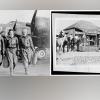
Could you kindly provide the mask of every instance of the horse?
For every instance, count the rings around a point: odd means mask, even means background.
[[[57,37],[59,38],[56,38],[56,51],[58,46],[60,52],[61,51],[63,50],[63,37],[61,38]]]
[[[64,35],[63,40],[63,46],[62,44],[63,50],[63,54],[65,51],[65,47],[67,44],[67,52],[68,50],[68,39],[67,35]]]
[[[65,50],[65,46],[67,45],[67,37],[68,36],[64,35],[61,37],[57,37],[56,40],[56,51],[58,46],[59,47],[59,51],[62,51],[64,54]]]
[[[69,36],[65,36],[65,38],[63,42],[63,52],[65,52],[65,47],[67,44],[67,52],[69,52],[70,48],[72,52],[73,51],[75,46],[75,38],[71,35]]]

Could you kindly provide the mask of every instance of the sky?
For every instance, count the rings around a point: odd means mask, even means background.
[[[15,21],[17,18],[18,21],[27,22],[31,22],[33,15],[35,10],[0,10],[0,24],[5,24],[11,21]],[[37,16],[42,17],[49,17],[49,10],[38,10],[37,12]]]
[[[84,16],[80,15],[82,16],[78,15],[72,15],[74,16],[70,15],[60,15],[59,17],[59,15],[55,17],[55,28],[56,34],[60,34],[58,33],[65,28],[66,28],[71,25],[74,24],[79,21],[82,20],[91,22],[95,25],[99,27],[100,27],[100,15],[92,16],[93,15],[89,16],[83,15]]]

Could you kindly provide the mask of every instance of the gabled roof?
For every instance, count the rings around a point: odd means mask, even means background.
[[[82,20],[81,20],[76,23],[64,29],[64,31],[66,31],[70,29],[77,28],[75,29],[79,29],[85,32],[92,33],[90,32],[94,33],[98,33],[96,32],[100,31],[100,27],[99,27],[95,25],[91,22]]]

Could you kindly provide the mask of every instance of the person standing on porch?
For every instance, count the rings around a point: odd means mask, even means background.
[[[75,39],[73,35],[70,35],[70,39],[71,43],[70,42],[71,47],[71,51],[74,51],[75,47]]]
[[[79,46],[80,48],[80,43],[81,41],[79,36],[78,35],[76,39],[77,41],[76,40],[77,51],[81,51],[80,50]]]
[[[82,39],[83,37],[83,45],[85,48],[86,44],[86,36],[84,32]]]

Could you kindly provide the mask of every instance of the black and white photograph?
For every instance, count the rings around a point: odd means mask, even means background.
[[[0,76],[46,76],[50,75],[50,16],[50,11],[48,10],[0,10]]]
[[[52,38],[53,44],[52,42],[53,61],[53,65],[52,72],[54,73],[59,72],[63,72],[67,74],[76,73],[100,73],[100,12],[92,11],[58,11],[54,10],[56,11],[51,11],[51,30]]]

